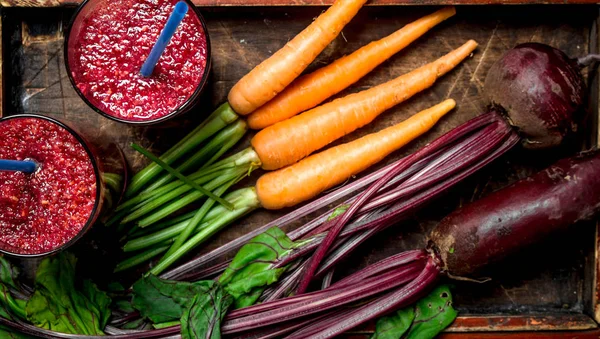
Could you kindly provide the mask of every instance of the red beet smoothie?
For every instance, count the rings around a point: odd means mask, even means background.
[[[190,98],[200,84],[206,67],[207,57],[207,42],[205,32],[199,19],[192,10],[188,12],[158,62],[151,77],[145,78],[139,74],[142,65],[150,52],[175,5],[180,0],[122,0],[107,2],[111,5],[100,5],[83,20],[81,32],[75,38],[74,56],[69,61],[70,71],[76,86],[90,103],[109,115],[129,121],[150,121],[163,117],[177,110]]]
[[[15,160],[34,159],[39,165],[39,169],[30,175],[20,172],[0,172],[0,249],[17,254],[39,254],[49,252],[63,245],[73,238],[83,229],[93,212],[96,200],[96,176],[91,159],[81,143],[66,129],[48,120],[37,118],[22,117],[0,121],[0,158]]]

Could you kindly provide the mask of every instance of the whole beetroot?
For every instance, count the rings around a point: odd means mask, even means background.
[[[575,115],[582,106],[585,94],[585,86],[583,78],[580,72],[580,65],[577,60],[571,59],[563,52],[548,45],[536,43],[526,43],[517,46],[507,52],[492,66],[487,75],[484,86],[484,92],[493,108],[504,113],[509,123],[516,127],[522,138],[524,146],[528,148],[546,148],[560,144],[565,136],[576,129],[576,122]]]
[[[486,197],[464,206],[445,217],[430,235],[430,246],[440,257],[445,270],[455,276],[467,276],[490,263],[501,259],[545,238],[549,235],[568,228],[579,221],[591,218],[600,211],[600,176],[596,173],[600,167],[600,152],[596,151],[561,160],[535,175],[519,181]]]

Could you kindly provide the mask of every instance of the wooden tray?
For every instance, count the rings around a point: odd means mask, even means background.
[[[158,153],[166,149],[200,121],[214,107],[225,100],[227,92],[238,79],[280,47],[323,10],[319,7],[210,7],[241,4],[239,0],[202,0],[212,43],[213,65],[209,86],[200,105],[181,119],[150,128],[129,127],[106,119],[95,113],[77,96],[66,76],[63,57],[63,31],[74,9],[61,0],[35,1],[6,1],[0,1],[2,7],[2,70],[1,113],[7,115],[25,112],[46,114],[71,123],[99,138],[111,138],[121,145],[133,170],[142,168],[147,162],[127,146],[133,140]],[[458,109],[444,118],[431,132],[388,158],[387,163],[412,152],[461,123],[484,112],[486,103],[481,96],[482,84],[488,69],[501,53],[519,43],[531,41],[549,43],[574,57],[598,50],[598,6],[588,5],[539,6],[467,6],[458,8],[458,14],[392,58],[342,94],[353,92],[378,84],[411,70],[442,55],[472,38],[481,44],[473,56],[431,88],[384,114],[370,125],[344,138],[344,142],[403,120],[411,114],[450,96],[458,101]],[[455,303],[461,315],[447,331],[447,338],[464,337],[493,338],[509,336],[498,332],[511,332],[510,337],[534,337],[531,333],[513,331],[575,331],[538,333],[535,337],[561,336],[566,338],[599,337],[597,329],[600,318],[598,273],[600,269],[597,252],[600,244],[597,227],[590,223],[579,226],[571,233],[552,240],[491,268],[486,274],[495,279],[485,284],[455,282]],[[515,149],[453,189],[409,220],[383,232],[366,243],[337,271],[341,275],[399,251],[423,247],[426,233],[445,215],[458,206],[517,180],[578,149],[596,147],[598,138],[598,78],[591,75],[588,79],[590,99],[588,114],[581,130],[581,138],[558,150],[534,153]],[[432,7],[369,6],[364,8],[312,65],[312,69],[350,52],[370,41],[384,36],[413,20],[436,9]],[[224,231],[212,241],[198,250],[197,256],[286,212],[258,211]],[[379,0],[376,4],[443,3],[447,1]],[[314,0],[278,0],[274,4],[299,5],[322,4]],[[244,4],[265,4],[265,0],[250,0]],[[255,173],[244,185],[252,184],[260,173]],[[368,334],[368,329],[353,333],[359,337]],[[248,136],[236,150],[248,146]],[[489,1],[468,0],[457,2],[480,3]],[[480,332],[465,335],[455,332]],[[514,1],[491,0],[506,3]]]

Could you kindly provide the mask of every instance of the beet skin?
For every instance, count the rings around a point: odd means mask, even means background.
[[[484,92],[492,106],[506,114],[510,124],[517,128],[523,140],[523,145],[528,148],[545,148],[559,145],[565,136],[576,129],[576,115],[579,111],[584,101],[585,91],[585,84],[576,61],[570,59],[561,51],[547,45],[536,43],[528,43],[519,45],[505,53],[489,70],[484,85]]]
[[[600,151],[561,160],[535,175],[517,182],[455,211],[442,220],[430,235],[430,247],[439,254],[444,269],[454,276],[466,276],[491,262],[497,261],[541,239],[550,234],[567,228],[580,220],[589,219],[600,210]]]

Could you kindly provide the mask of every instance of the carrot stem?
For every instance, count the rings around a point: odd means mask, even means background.
[[[191,186],[185,185],[173,190],[170,190],[165,192],[153,199],[148,199],[133,207],[132,212],[122,219],[120,223],[125,224],[134,221],[154,211],[161,206],[178,197],[182,194],[192,190]],[[223,173],[213,173],[199,178],[194,181],[200,184],[206,185],[206,189],[214,189],[214,184],[207,186],[222,176],[227,176],[230,172],[225,172]],[[201,196],[205,196],[198,192]],[[177,210],[173,210],[170,212],[174,212]],[[158,190],[162,192],[162,189]],[[139,227],[145,227],[144,225]]]
[[[184,220],[167,227],[161,230],[154,232],[150,234],[142,235],[136,238],[131,239],[124,245],[123,250],[125,252],[133,252],[141,250],[161,243],[167,240],[174,239],[184,230],[189,223],[189,220]],[[206,224],[201,224],[198,228],[202,227]]]
[[[183,156],[207,139],[229,124],[239,118],[227,103],[217,108],[208,118],[185,137],[167,151],[161,156],[161,160],[165,163],[170,164]],[[127,188],[126,197],[130,197],[139,191],[157,175],[161,172],[161,167],[155,163],[151,163],[147,167],[135,174]]]
[[[201,208],[197,210],[195,215],[190,219],[186,227],[179,235],[176,240],[169,249],[164,255],[163,258],[169,257],[171,255],[189,238],[191,234],[196,228],[204,219],[206,215],[215,203],[214,199],[207,199],[201,207]],[[227,191],[235,181],[235,179],[217,188],[214,192],[215,195],[219,197]]]
[[[168,250],[169,244],[167,244],[157,247],[149,249],[136,255],[126,259],[120,262],[115,266],[114,273],[124,271],[128,269],[142,264],[164,252]]]
[[[240,119],[230,124],[217,133],[207,144],[201,147],[199,151],[187,159],[180,165],[174,169],[182,173],[199,166],[201,170],[208,167],[215,161],[232,147],[244,136],[247,131],[247,124],[243,120]],[[156,180],[141,192],[151,192],[170,182],[176,178],[172,174],[167,174]]]
[[[193,191],[166,205],[137,221],[137,225],[140,227],[146,227],[167,217],[171,214],[200,199],[205,197],[201,192]],[[205,186],[209,189],[212,190],[236,178],[241,178],[247,176],[254,169],[251,167],[240,167],[225,171],[212,181]]]
[[[224,206],[229,209],[233,209],[232,205],[226,201],[218,197],[186,177],[178,171],[171,167],[163,161],[158,158],[151,153],[140,146],[132,142],[131,147],[156,163],[163,169],[186,183],[188,185],[204,195],[218,202]]]
[[[224,211],[220,213],[220,217],[210,222],[180,247],[170,256],[163,259],[148,273],[158,275],[180,258],[194,248],[205,241],[210,237],[227,225],[255,209],[261,207],[254,188],[244,188],[228,194],[225,199],[229,201],[234,205],[234,209],[230,211]]]

